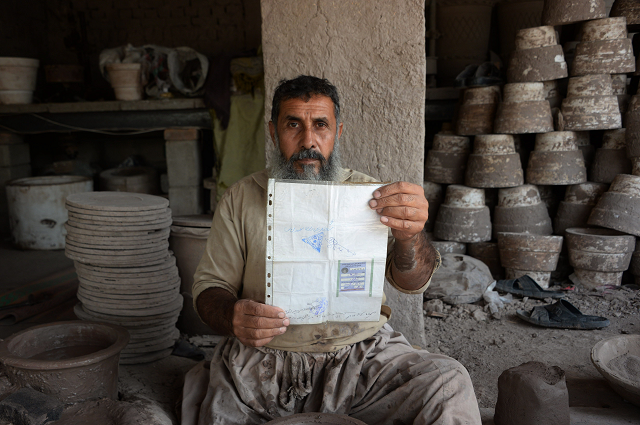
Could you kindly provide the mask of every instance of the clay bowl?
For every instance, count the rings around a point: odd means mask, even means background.
[[[617,357],[625,355],[632,355],[640,358],[640,335],[618,335],[603,340],[597,343],[591,350],[591,358],[592,362],[596,368],[603,376],[615,391],[624,398],[635,405],[640,406],[640,381],[631,379],[618,371],[609,367],[609,362]]]
[[[367,425],[361,421],[346,415],[323,413],[301,413],[299,414],[294,414],[290,416],[282,417],[266,423],[265,425],[314,425]]]
[[[106,398],[117,399],[118,365],[120,353],[129,342],[129,335],[125,328],[103,323],[79,321],[68,321],[35,326],[14,334],[0,343],[0,361],[10,382],[19,387],[30,387],[59,399],[62,403],[74,403],[92,399]]]

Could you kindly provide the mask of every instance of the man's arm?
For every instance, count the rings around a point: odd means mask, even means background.
[[[423,229],[428,217],[428,204],[421,186],[405,182],[397,182],[378,188],[373,195],[374,199],[370,200],[370,207],[378,212],[381,216],[380,221],[391,228],[395,241],[393,249],[392,275],[395,281],[400,287],[409,291],[418,289],[425,285],[432,274],[434,269],[437,255],[436,251],[427,239]]]
[[[216,334],[237,337],[244,345],[258,347],[268,343],[276,336],[284,333],[289,324],[289,320],[282,309],[246,299],[239,300],[227,290],[220,288],[210,288],[203,291],[197,298],[196,305],[199,314],[203,321],[213,329]]]

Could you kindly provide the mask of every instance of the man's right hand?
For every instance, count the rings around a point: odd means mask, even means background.
[[[237,301],[234,305],[232,325],[233,325],[233,333],[240,342],[247,346],[258,347],[263,346],[268,343],[276,336],[285,333],[286,329],[289,324],[289,320],[286,316],[285,312],[281,308],[264,304],[254,301],[246,299],[242,299]]]

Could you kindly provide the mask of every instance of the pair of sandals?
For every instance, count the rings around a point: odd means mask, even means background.
[[[516,313],[518,317],[527,322],[544,327],[571,329],[600,329],[609,325],[609,320],[603,317],[586,315],[582,314],[577,308],[567,301],[559,298],[564,297],[564,293],[555,291],[549,291],[542,288],[529,275],[525,275],[516,279],[497,281],[495,289],[499,291],[505,292],[537,299],[552,298],[560,299],[556,302],[548,305],[534,307],[531,311],[517,310]]]

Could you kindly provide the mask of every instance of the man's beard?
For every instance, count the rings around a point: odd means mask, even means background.
[[[280,142],[276,132],[275,139],[277,148],[274,162],[270,170],[271,177],[277,179],[307,180],[320,181],[339,181],[341,166],[341,160],[338,145],[338,139],[336,135],[334,149],[327,159],[318,151],[311,149],[305,149],[292,155],[288,160],[279,149]],[[295,167],[295,161],[302,159],[315,159],[320,161],[319,169],[316,173],[316,164],[297,164],[303,170],[299,173]]]

